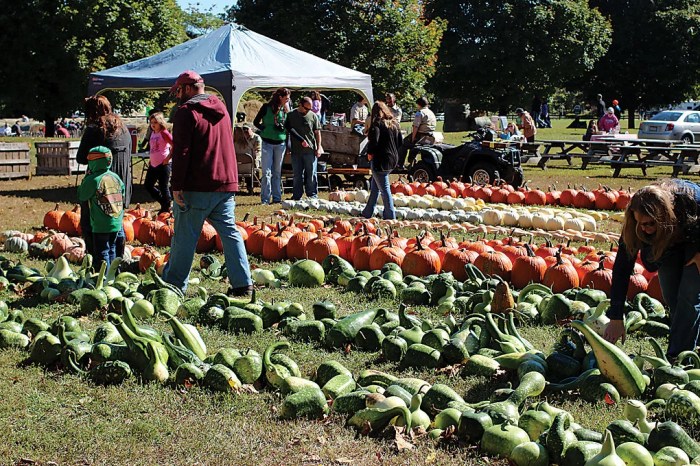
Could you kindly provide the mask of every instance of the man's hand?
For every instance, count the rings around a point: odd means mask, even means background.
[[[700,251],[693,256],[689,262],[684,265],[688,266],[694,263],[697,268],[699,273],[700,273]]]
[[[309,145],[304,139],[301,143],[302,147],[307,148],[309,147]]]
[[[183,208],[185,207],[185,203],[184,196],[182,191],[173,191],[173,198],[176,203],[181,207]]]
[[[619,339],[621,338],[623,344],[626,339],[624,324],[622,320],[615,319],[610,321],[604,332],[604,339],[613,344]]]

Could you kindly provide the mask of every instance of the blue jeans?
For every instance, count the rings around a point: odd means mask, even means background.
[[[293,180],[293,200],[300,200],[305,190],[307,198],[317,198],[318,193],[317,172],[317,158],[313,152],[304,152],[300,154],[292,154]]]
[[[394,207],[393,198],[390,190],[389,177],[390,171],[375,171],[373,168],[369,199],[361,215],[366,218],[370,218],[374,215],[374,211],[380,192],[381,194],[384,208],[383,213],[383,219],[387,220],[396,218],[396,213]]]
[[[95,248],[92,227],[90,221],[89,208],[89,201],[80,202],[81,210],[81,214],[80,223],[82,232],[82,236],[86,245],[86,252],[92,255],[95,260],[99,253]],[[116,257],[123,257],[125,248],[126,240],[123,228],[117,232],[116,241]],[[94,263],[95,267],[99,267],[100,266]]]
[[[282,164],[286,148],[286,143],[273,144],[263,141],[262,143],[261,166],[262,171],[261,186],[261,200],[263,204],[268,204],[271,202],[281,202],[282,195],[281,188],[281,176]]]
[[[95,250],[94,261],[94,266],[95,270],[99,270],[103,262],[106,262],[108,268],[117,255],[116,252],[116,245],[118,233],[117,232],[109,233],[96,233],[92,233],[94,252]]]
[[[189,275],[192,265],[196,247],[205,219],[209,221],[219,234],[223,244],[225,260],[229,281],[232,288],[246,287],[252,284],[249,265],[243,240],[235,224],[235,192],[184,192],[185,208],[175,203],[173,207],[173,214],[175,219],[174,232],[171,245],[170,258],[164,270],[163,276],[164,280],[186,291]]]
[[[686,350],[693,350],[698,343],[700,332],[700,275],[695,265],[685,266],[686,262],[692,257],[693,251],[682,247],[674,247],[664,253],[660,260],[660,266],[658,270],[659,278],[663,296],[670,310],[671,322],[667,355],[673,357]]]

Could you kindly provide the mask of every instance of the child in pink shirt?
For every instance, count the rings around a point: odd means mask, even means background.
[[[146,175],[144,185],[146,189],[153,198],[160,203],[160,208],[159,212],[167,212],[171,210],[172,200],[169,184],[171,173],[171,165],[170,165],[172,145],[173,140],[171,133],[167,130],[164,116],[162,112],[155,112],[150,116],[149,120],[152,133],[149,140],[150,154],[150,163]]]

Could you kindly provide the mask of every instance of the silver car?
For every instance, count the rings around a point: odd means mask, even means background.
[[[654,115],[651,119],[641,123],[638,133],[638,138],[644,139],[679,140],[688,143],[700,142],[700,111],[666,110]]]

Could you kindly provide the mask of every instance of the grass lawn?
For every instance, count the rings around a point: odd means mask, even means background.
[[[149,464],[276,465],[285,464],[433,464],[437,465],[478,464],[504,465],[508,462],[483,458],[478,450],[458,444],[436,447],[426,438],[416,438],[416,449],[397,452],[392,440],[356,437],[353,430],[342,427],[345,420],[334,415],[324,421],[283,422],[275,415],[282,397],[265,390],[257,394],[214,395],[196,388],[187,391],[133,382],[110,388],[92,386],[75,376],[23,365],[26,353],[4,349],[0,353],[0,382],[3,400],[0,404],[0,430],[5,434],[0,446],[0,464]],[[0,182],[0,230],[13,229],[27,231],[42,224],[43,214],[59,202],[63,210],[76,200],[75,176],[54,176]],[[628,170],[620,179],[612,179],[610,168],[595,166],[584,171],[556,161],[546,170],[527,167],[525,174],[531,186],[569,185],[595,187],[599,184],[637,188],[670,173],[670,168],[652,168],[647,178]],[[281,300],[300,302],[309,313],[313,303],[324,298],[336,302],[340,315],[380,305],[396,311],[396,302],[367,302],[363,297],[331,287],[313,289],[260,290],[258,297],[264,301]],[[378,353],[328,351],[311,345],[294,343],[287,353],[298,363],[304,376],[310,377],[321,362],[328,359],[339,360],[356,374],[368,366],[398,374],[397,366],[378,360]],[[402,375],[420,377],[432,383],[439,381],[449,384],[468,401],[484,400],[496,389],[517,381],[502,377],[491,381],[483,378],[465,379],[431,371],[403,371]],[[621,418],[621,406],[591,405],[572,398],[561,398],[548,401],[571,412],[581,425],[601,431],[610,421]],[[204,326],[200,330],[211,354],[222,347],[262,350],[281,336],[270,330],[250,336],[235,336]],[[6,290],[0,292],[0,297],[29,317],[52,318],[75,311],[74,306],[39,304],[34,298],[22,298]],[[545,353],[549,353],[561,330],[553,327],[532,327],[521,330],[525,337]],[[258,194],[237,196],[237,216],[249,214],[272,220],[275,208],[260,205]],[[566,130],[569,120],[553,120],[554,128],[538,130],[538,139],[579,139],[584,130]],[[141,185],[134,185],[134,201],[151,208],[156,207]],[[624,346],[627,352],[635,352],[646,343],[631,337]],[[205,279],[202,284],[212,292],[224,290],[224,284]],[[433,308],[416,308],[419,315],[440,319]],[[99,324],[95,318],[85,318],[82,325],[90,330]],[[459,142],[464,133],[447,134],[448,141]],[[611,223],[603,226],[612,231],[620,226]],[[26,260],[26,264],[44,267],[42,263]],[[163,322],[153,322],[154,327],[167,328]],[[256,265],[267,265],[254,258],[250,261]]]

